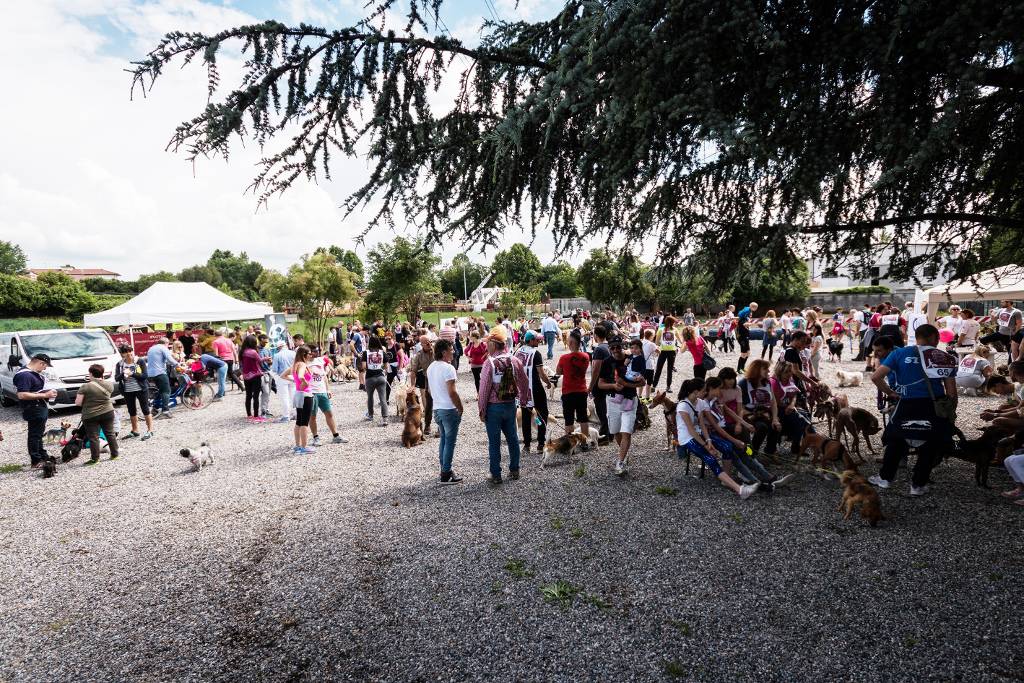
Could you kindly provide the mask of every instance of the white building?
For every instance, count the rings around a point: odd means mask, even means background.
[[[879,285],[886,286],[893,290],[914,289],[917,285],[911,280],[894,280],[888,277],[889,264],[893,251],[889,246],[876,245],[867,256],[871,262],[862,264],[853,260],[840,264],[832,264],[819,257],[812,257],[806,260],[810,277],[810,286],[812,291],[830,291],[861,286]],[[922,269],[919,275],[921,280],[920,287],[923,289],[947,283],[946,279],[942,272],[943,268],[935,265],[931,265]],[[914,243],[906,246],[912,256],[923,254],[935,246],[928,243]],[[942,265],[944,267],[948,259],[944,259]]]

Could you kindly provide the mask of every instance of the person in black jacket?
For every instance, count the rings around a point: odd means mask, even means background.
[[[137,413],[140,405],[147,427],[147,432],[141,436],[142,440],[148,440],[153,434],[153,424],[150,411],[146,362],[143,358],[135,358],[131,347],[123,344],[119,349],[121,360],[116,364],[114,378],[118,384],[125,401],[130,418],[131,426],[131,432],[124,439],[139,437],[139,422]]]

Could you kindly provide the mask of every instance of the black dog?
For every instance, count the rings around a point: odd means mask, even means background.
[[[57,472],[57,461],[55,456],[48,456],[42,467],[42,478],[51,478],[55,476]]]
[[[975,464],[975,481],[977,486],[989,488],[988,479],[989,466],[996,451],[996,447],[999,439],[994,433],[987,433],[976,439],[968,439],[959,428],[954,427],[954,433],[956,437],[954,441],[954,447],[950,453],[955,458]]]

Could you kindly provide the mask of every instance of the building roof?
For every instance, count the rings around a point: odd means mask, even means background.
[[[76,276],[82,277],[105,276],[120,276],[120,274],[115,272],[100,268],[32,268],[28,271],[39,276],[45,273],[56,272],[63,273],[73,277]]]

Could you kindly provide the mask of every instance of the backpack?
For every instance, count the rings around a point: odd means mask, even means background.
[[[648,429],[651,425],[651,421],[648,406],[644,402],[639,402],[638,404],[635,421],[635,429],[642,431]]]
[[[502,371],[496,392],[498,400],[503,401],[512,401],[518,397],[518,389],[515,380],[514,368],[511,361],[511,357],[508,357],[508,363]],[[495,374],[498,374],[496,367]]]

